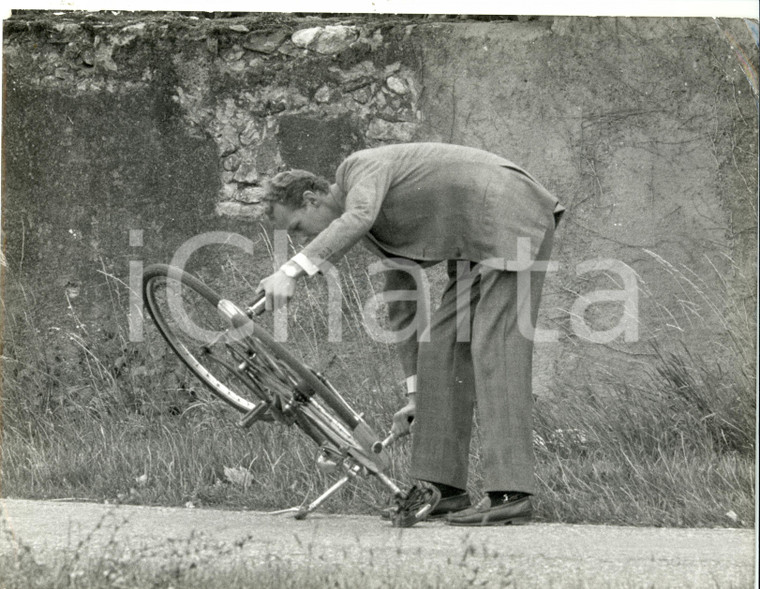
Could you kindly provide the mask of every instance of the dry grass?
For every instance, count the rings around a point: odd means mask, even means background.
[[[245,432],[234,427],[232,411],[203,391],[147,324],[145,343],[133,344],[126,339],[123,284],[104,274],[113,306],[113,324],[103,323],[97,333],[78,317],[73,307],[58,326],[37,325],[33,298],[18,283],[10,285],[3,357],[2,495],[29,498],[72,497],[102,501],[173,505],[187,504],[264,509],[288,508],[322,491],[330,481],[314,468],[315,448],[300,432],[262,423]],[[551,521],[667,526],[753,526],[754,518],[755,381],[751,363],[754,328],[751,315],[715,302],[700,300],[704,292],[691,275],[669,266],[684,283],[683,298],[696,292],[687,306],[690,313],[718,314],[733,331],[735,352],[744,369],[728,371],[688,352],[661,352],[646,381],[636,386],[622,382],[602,397],[581,387],[558,397],[538,399],[535,416],[537,472],[542,491],[537,498],[538,518]],[[385,433],[394,412],[404,403],[401,375],[392,347],[373,341],[360,326],[360,304],[372,287],[372,281],[347,263],[343,270],[343,342],[329,343],[324,284],[317,280],[304,287],[290,315],[290,342],[314,368],[329,366],[330,380],[363,412],[379,434]],[[324,509],[366,513],[383,506],[388,499],[384,489],[372,481],[346,487]],[[234,260],[226,260],[227,283],[214,286],[243,303],[254,288]],[[394,450],[393,475],[404,484],[408,479],[408,441]],[[474,444],[471,492],[479,490],[478,453]],[[52,337],[66,345],[52,348]],[[231,478],[230,469],[245,476]]]

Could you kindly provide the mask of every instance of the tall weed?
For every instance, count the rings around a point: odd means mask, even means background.
[[[150,324],[145,324],[145,342],[130,342],[126,332],[126,293],[124,283],[103,272],[103,282],[111,307],[109,316],[94,323],[81,318],[73,304],[57,322],[46,322],[32,312],[38,304],[18,280],[7,287],[3,359],[3,394],[2,495],[22,497],[71,497],[125,503],[215,505],[240,508],[283,509],[313,498],[330,484],[331,478],[314,468],[317,448],[298,431],[263,423],[245,431],[234,427],[235,413],[210,395],[177,360]],[[687,350],[655,348],[655,361],[646,379],[636,384],[621,382],[603,394],[582,387],[536,401],[535,444],[540,492],[536,499],[537,517],[542,520],[644,525],[709,526],[752,526],[754,519],[754,377],[746,348],[736,351],[744,369],[727,371]],[[328,377],[382,436],[404,400],[401,372],[393,348],[373,340],[361,326],[362,302],[374,293],[374,278],[355,268],[367,266],[351,257],[341,270],[342,342],[330,342],[325,282],[304,283],[290,312],[288,346]],[[231,256],[222,260],[224,275],[197,267],[194,272],[235,301],[248,303],[256,286],[249,280],[250,269]],[[387,491],[375,481],[345,486],[323,509],[370,513],[388,502]],[[392,451],[392,475],[403,485],[409,481],[409,440],[401,440]],[[471,493],[478,495],[482,483],[477,428],[471,455]],[[731,320],[737,348],[753,340],[735,327],[753,328],[750,316],[736,309]],[[720,304],[685,305],[689,313],[718,313]],[[705,293],[692,276],[685,278]]]

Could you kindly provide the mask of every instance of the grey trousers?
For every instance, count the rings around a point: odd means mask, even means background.
[[[515,491],[535,493],[534,458],[532,444],[532,368],[533,338],[529,327],[535,326],[545,273],[539,270],[518,272],[487,269],[472,273],[473,262],[448,261],[449,280],[439,307],[432,316],[429,341],[420,341],[418,360],[418,391],[412,454],[412,478],[441,483],[464,489],[467,485],[469,454],[474,408],[476,406],[482,449],[481,460],[486,491]],[[553,244],[553,230],[549,230],[538,252],[537,261],[548,261]],[[518,282],[523,290],[518,298]]]

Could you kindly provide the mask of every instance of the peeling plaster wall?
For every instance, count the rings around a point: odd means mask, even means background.
[[[757,100],[724,33],[742,41],[756,68],[757,52],[742,21],[554,18],[490,22],[455,22],[387,17],[332,19],[256,16],[206,21],[171,15],[74,15],[15,18],[5,22],[3,229],[9,274],[33,290],[43,331],[74,304],[93,329],[114,318],[107,275],[126,281],[129,260],[167,261],[188,237],[211,229],[238,232],[254,240],[260,253],[247,263],[253,283],[272,267],[257,228],[263,183],[286,167],[304,167],[329,177],[345,155],[363,147],[413,140],[462,143],[498,152],[528,169],[569,207],[555,244],[556,269],[547,280],[539,328],[555,330],[557,342],[537,346],[537,392],[561,392],[569,380],[601,389],[622,379],[642,379],[654,361],[653,342],[665,350],[681,346],[738,370],[731,333],[754,325],[757,179]],[[623,302],[611,300],[583,308],[581,298],[601,289],[620,292],[622,276],[610,271],[587,272],[582,264],[600,259],[618,261],[632,270],[637,282],[637,341],[588,342],[578,334],[579,308],[584,325],[597,332],[617,326],[623,313]],[[225,262],[240,253],[202,252],[194,263],[211,280],[225,273]],[[8,290],[11,312],[29,303]],[[129,230],[142,230],[139,249],[129,243]],[[349,261],[365,265],[366,255],[353,252]],[[441,272],[431,273],[434,286],[441,287]]]

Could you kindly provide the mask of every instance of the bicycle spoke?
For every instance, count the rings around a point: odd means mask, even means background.
[[[262,397],[261,392],[254,389],[235,370],[235,359],[224,346],[229,327],[217,311],[215,302],[200,292],[186,285],[179,286],[177,279],[169,275],[157,275],[146,278],[145,298],[150,313],[162,334],[188,368],[216,394],[236,408],[246,412],[251,410]]]
[[[251,390],[264,401],[268,403],[271,402],[271,396],[267,394],[265,388],[260,386],[252,378],[248,383],[244,376],[238,371],[236,366],[231,364],[213,352],[212,348],[205,348],[203,351],[203,357],[209,360],[215,364],[222,367],[229,375]]]

